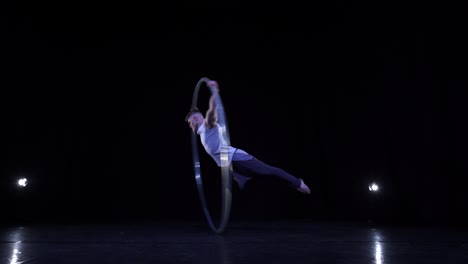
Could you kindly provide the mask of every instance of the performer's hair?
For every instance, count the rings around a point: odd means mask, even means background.
[[[194,108],[191,108],[189,112],[187,114],[185,118],[185,122],[187,122],[191,115],[195,114],[196,113],[201,113],[201,111],[196,107],[192,107]]]

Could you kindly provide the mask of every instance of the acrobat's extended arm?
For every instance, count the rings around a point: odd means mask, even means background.
[[[209,107],[206,113],[206,125],[209,129],[210,128],[216,125],[218,121],[217,110],[217,106],[215,101],[215,97],[219,91],[219,87],[216,81],[210,81],[206,84],[210,87],[213,87],[212,91],[214,91],[211,96],[209,100]]]

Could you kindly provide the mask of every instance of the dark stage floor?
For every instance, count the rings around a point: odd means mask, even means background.
[[[399,263],[425,263],[468,263],[468,230],[464,228],[394,227],[390,226],[378,227],[366,224],[344,223],[328,223],[299,220],[292,221],[274,221],[230,222],[224,234],[215,235],[204,222],[138,222],[111,224],[97,223],[89,224],[31,224],[20,226],[5,226],[0,229],[1,240],[0,262],[5,264],[22,263],[113,263],[221,263],[284,263],[288,264],[299,263]]]

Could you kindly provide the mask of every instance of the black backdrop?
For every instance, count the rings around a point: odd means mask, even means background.
[[[233,144],[304,179],[310,184],[312,195],[305,196],[274,181],[253,181],[243,192],[234,187],[232,217],[240,219],[273,218],[307,218],[321,220],[367,220],[372,218],[384,222],[465,224],[467,220],[466,168],[466,76],[463,70],[465,52],[461,34],[457,34],[458,16],[427,6],[382,5],[333,3],[293,9],[254,7],[235,2],[224,5],[209,3],[190,4],[124,5],[117,4],[87,5],[28,3],[9,3],[2,11],[2,58],[3,71],[1,95],[1,203],[5,220],[49,220],[196,219],[203,218],[193,175],[189,130],[184,120],[196,82],[203,76],[219,81]],[[218,199],[218,170],[210,159],[200,153],[210,201]],[[27,189],[18,188],[14,182],[23,175],[30,180]],[[374,180],[382,185],[379,193],[368,192],[368,183]],[[205,106],[208,94],[204,89],[200,99]],[[441,23],[440,16],[449,17]]]

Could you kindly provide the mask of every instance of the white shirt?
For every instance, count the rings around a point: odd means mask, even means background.
[[[204,122],[198,129],[196,133],[200,135],[201,142],[206,151],[216,162],[218,166],[226,166],[230,164],[232,160],[249,160],[254,158],[246,152],[240,149],[231,146],[227,144],[225,137],[225,133],[222,132],[223,128],[218,125],[211,128],[207,129]],[[226,153],[226,155],[221,155],[222,153]],[[224,160],[220,160],[223,158]],[[224,152],[221,151],[224,150]]]

